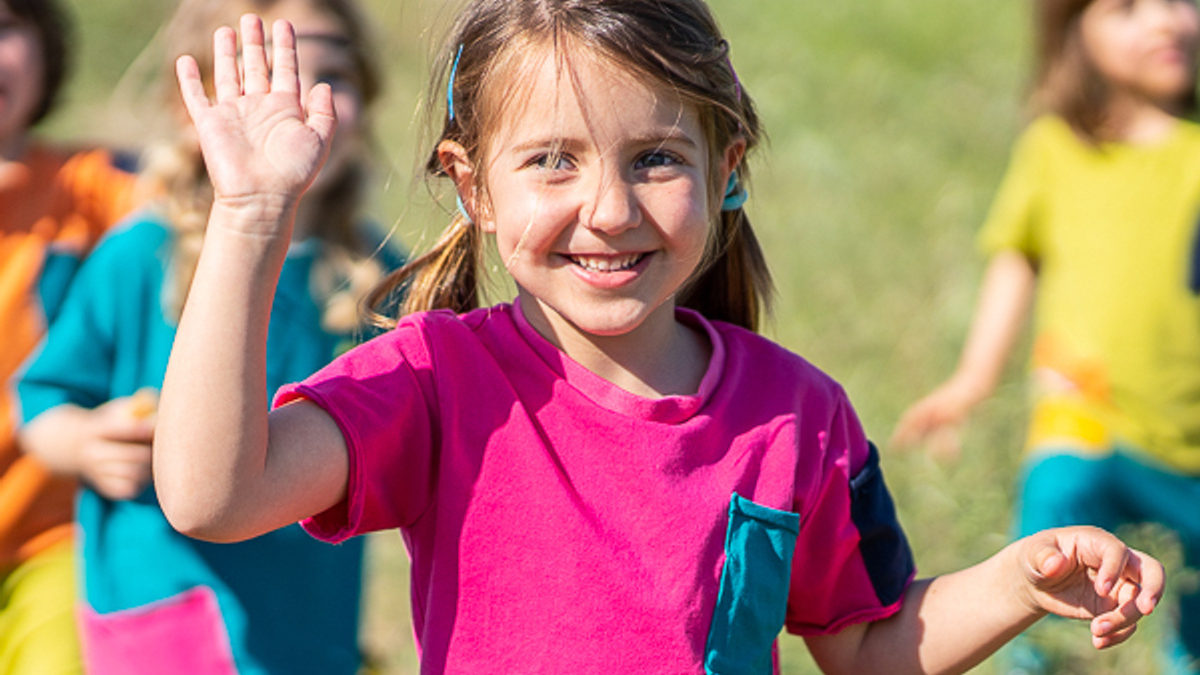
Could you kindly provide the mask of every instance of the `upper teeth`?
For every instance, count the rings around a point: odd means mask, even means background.
[[[641,257],[640,252],[621,256],[572,256],[572,260],[577,264],[590,271],[609,272],[627,269],[635,265]]]

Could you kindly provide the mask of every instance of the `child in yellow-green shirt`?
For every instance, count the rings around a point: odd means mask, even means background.
[[[1200,385],[1200,127],[1183,118],[1195,110],[1196,65],[1200,18],[1195,3],[1181,0],[1042,0],[1040,81],[1034,99],[1042,115],[1031,124],[1016,145],[1012,162],[979,239],[990,259],[977,312],[957,371],[947,382],[904,413],[893,439],[900,446],[924,439],[952,453],[958,450],[954,432],[971,408],[992,392],[1035,294],[1035,336],[1032,361],[1033,404],[1016,530],[1021,535],[1049,527],[1088,524],[1111,528],[1127,522],[1158,522],[1180,535],[1188,566],[1200,565]],[[1178,640],[1172,640],[1166,673],[1200,673],[1200,593],[1182,596]],[[1047,665],[1040,655],[1019,672],[1036,672]]]

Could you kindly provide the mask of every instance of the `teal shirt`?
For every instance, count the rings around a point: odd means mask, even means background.
[[[170,528],[151,488],[129,501],[111,501],[84,487],[78,501],[84,595],[92,610],[101,614],[136,608],[174,597],[200,585],[214,591],[240,673],[353,673],[360,663],[357,641],[363,548],[361,539],[337,546],[315,541],[296,524],[240,544],[213,544],[190,539]],[[30,360],[17,386],[24,421],[65,402],[89,408],[147,387],[160,389],[177,327],[164,313],[162,293],[172,233],[155,214],[143,214],[105,238],[81,269],[41,348]],[[327,333],[320,328],[320,309],[309,293],[309,278],[318,245],[305,245],[287,257],[271,314],[267,350],[267,380],[269,392],[288,382],[301,380],[327,363],[356,336]]]

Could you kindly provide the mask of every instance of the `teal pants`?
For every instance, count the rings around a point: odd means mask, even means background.
[[[1129,453],[1118,450],[1105,456],[1040,451],[1025,464],[1017,522],[1018,534],[1024,536],[1048,528],[1076,525],[1093,525],[1110,530],[1127,523],[1158,523],[1175,532],[1182,543],[1186,566],[1200,569],[1200,477],[1181,474]],[[1169,641],[1168,672],[1177,675],[1200,673],[1200,590],[1180,595],[1177,633]]]

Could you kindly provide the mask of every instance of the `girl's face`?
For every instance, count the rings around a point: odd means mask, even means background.
[[[1099,73],[1118,94],[1149,102],[1162,107],[1172,107],[1195,88],[1197,43],[1200,32],[1200,17],[1194,0],[1094,0],[1080,16],[1080,29],[1084,50]]]
[[[713,216],[708,202],[709,148],[695,109],[670,92],[647,84],[624,69],[578,48],[570,65],[558,65],[551,49],[531,50],[532,69],[521,74],[523,83],[503,112],[501,124],[484,146],[488,204],[476,204],[475,217],[483,230],[495,233],[500,256],[516,281],[523,304],[540,306],[530,319],[545,334],[625,335],[649,322],[674,322],[674,295],[701,262]],[[740,157],[740,146],[727,153],[720,172],[723,181]],[[541,326],[540,314],[551,324]]]
[[[4,1],[0,0],[0,159],[14,159],[21,151],[29,122],[39,103],[44,76],[38,35],[32,24],[17,17]]]

